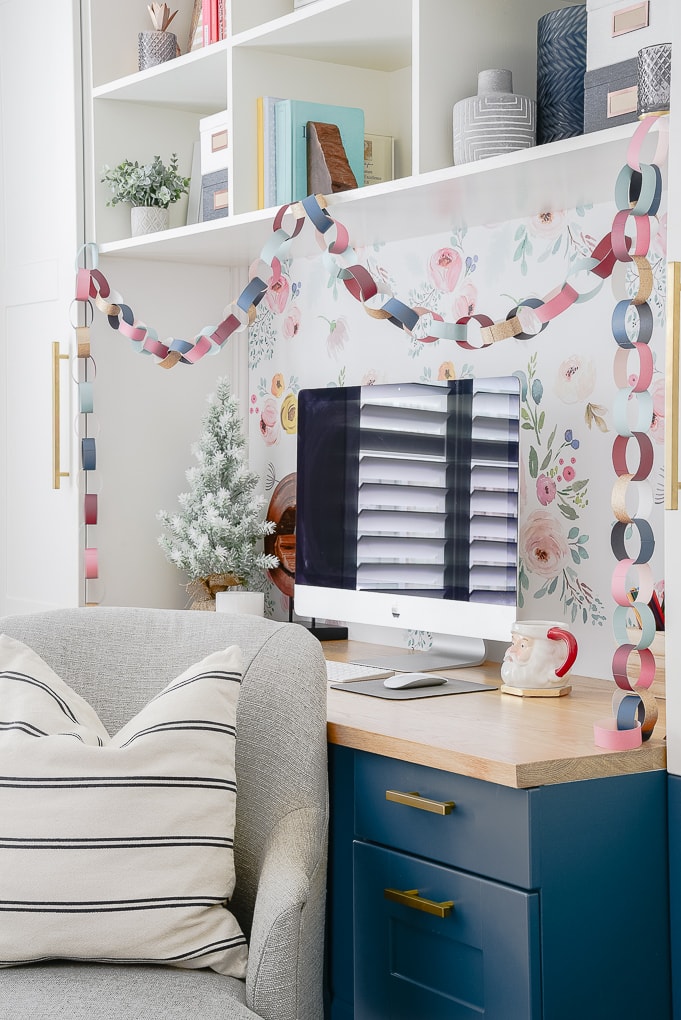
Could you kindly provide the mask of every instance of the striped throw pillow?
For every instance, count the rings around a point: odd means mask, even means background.
[[[56,958],[133,963],[156,963],[192,968],[206,967],[243,979],[247,960],[247,942],[228,906],[234,888],[233,841],[236,793],[234,758],[236,713],[241,677],[241,651],[235,646],[212,654],[174,680],[113,737],[109,736],[92,707],[64,683],[36,653],[16,640],[0,634],[0,966]]]

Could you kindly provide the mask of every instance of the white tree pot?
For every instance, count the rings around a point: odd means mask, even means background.
[[[156,206],[150,206],[134,207],[131,207],[131,236],[139,236],[167,229],[169,225],[169,209]]]
[[[264,617],[264,593],[260,592],[234,591],[216,592],[216,612],[220,612],[236,614],[248,614]]]

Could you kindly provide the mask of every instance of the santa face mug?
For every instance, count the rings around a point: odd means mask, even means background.
[[[559,624],[549,621],[516,621],[511,628],[512,642],[505,654],[501,667],[501,676],[505,687],[512,693],[523,691],[532,694],[561,692],[567,688],[567,675],[577,656],[577,642],[573,634]]]

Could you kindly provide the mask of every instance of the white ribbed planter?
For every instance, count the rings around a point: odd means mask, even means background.
[[[138,236],[167,229],[169,225],[169,209],[152,206],[133,207],[131,209],[131,236]]]

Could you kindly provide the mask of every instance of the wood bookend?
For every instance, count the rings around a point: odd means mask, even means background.
[[[334,124],[308,121],[307,126],[307,144],[308,194],[330,194],[357,188],[357,181],[348,161],[338,126]]]

